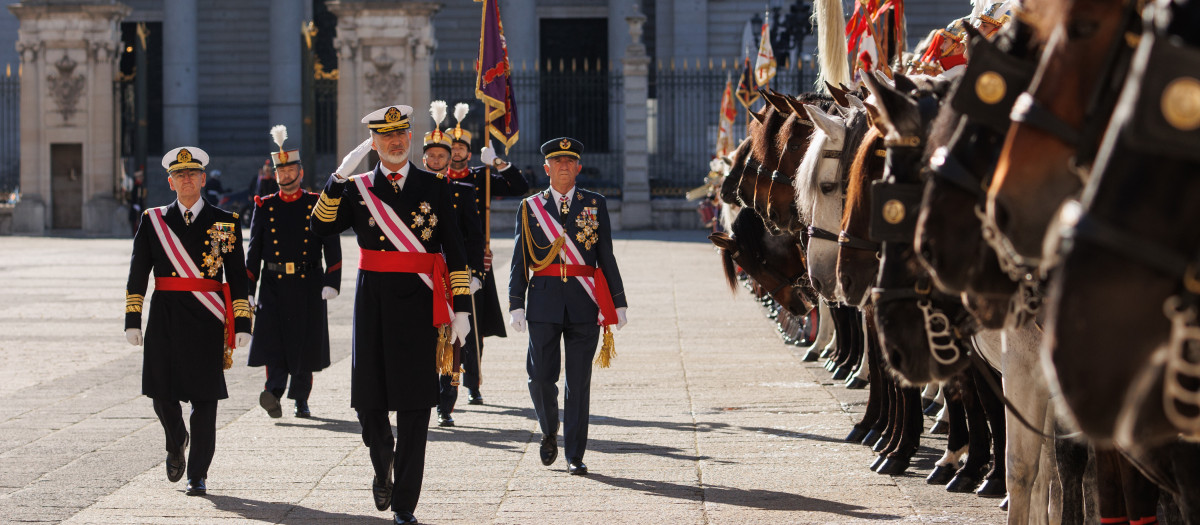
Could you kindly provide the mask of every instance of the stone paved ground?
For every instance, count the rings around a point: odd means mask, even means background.
[[[759,306],[743,292],[731,298],[712,249],[699,231],[620,234],[615,246],[630,300],[630,325],[616,335],[618,356],[612,368],[594,373],[587,477],[568,477],[562,457],[552,469],[539,464],[536,424],[524,380],[524,339],[488,339],[484,373],[485,406],[459,406],[456,429],[431,428],[424,488],[417,515],[423,523],[688,523],[853,523],[877,521],[1001,523],[1004,517],[992,500],[945,492],[922,481],[945,443],[941,437],[924,436],[922,453],[907,477],[880,476],[866,469],[874,456],[865,448],[840,441],[863,408],[865,392],[846,390],[817,365],[800,362],[800,349],[782,344]],[[369,488],[372,471],[349,400],[349,341],[354,271],[345,272],[344,294],[331,303],[333,366],[316,375],[312,419],[270,419],[256,404],[264,371],[245,367],[242,352],[226,375],[231,398],[219,404],[217,449],[206,498],[185,497],[184,484],[165,481],[162,431],[146,398],[139,395],[141,352],[125,342],[122,331],[123,295],[130,241],[118,240],[0,237],[0,522],[135,523],[386,523],[391,514],[374,511]],[[495,241],[503,284],[512,240]],[[355,267],[357,255],[352,238],[343,237],[347,268]]]

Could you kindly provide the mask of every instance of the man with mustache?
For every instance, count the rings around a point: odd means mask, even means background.
[[[246,275],[238,214],[222,210],[201,198],[209,156],[199,148],[189,146],[172,149],[163,157],[162,164],[168,173],[168,183],[178,196],[174,203],[144,211],[135,237],[127,285],[125,328],[128,342],[136,346],[143,345],[142,308],[150,273],[155,277],[155,289],[144,339],[142,393],[152,399],[154,410],[165,432],[167,453],[166,466],[168,481],[176,482],[187,472],[187,495],[206,495],[206,480],[215,449],[217,401],[228,397],[223,370],[231,367],[233,349],[250,345],[251,313],[246,297]],[[183,419],[180,402],[191,402],[190,437]],[[190,441],[191,449],[187,457],[183,455]]]
[[[353,227],[360,251],[353,320],[351,406],[356,409],[375,474],[371,487],[378,510],[393,509],[395,523],[417,523],[414,513],[421,491],[430,409],[438,403],[440,372],[449,373],[453,360],[448,358],[454,341],[464,342],[470,330],[470,273],[449,187],[435,174],[416,167],[410,160],[410,105],[391,105],[372,112],[362,119],[372,135],[350,153],[327,183],[311,216],[311,230],[318,235],[335,235]],[[346,177],[371,148],[378,153],[379,161],[372,171]],[[396,434],[394,438],[388,413],[396,411]]]
[[[285,392],[295,403],[294,416],[304,418],[312,416],[308,401],[313,386],[313,373],[330,366],[330,353],[326,301],[338,297],[341,280],[341,250],[338,236],[317,236],[310,231],[309,217],[318,201],[318,195],[301,189],[304,172],[297,149],[285,150],[283,144],[287,137],[286,127],[279,125],[271,128],[271,135],[279,150],[270,154],[279,191],[264,198],[256,196],[247,261],[248,289],[250,305],[257,306],[256,335],[250,347],[248,365],[252,367],[266,366],[266,380],[259,398],[260,406],[274,419],[282,416],[281,400]]]

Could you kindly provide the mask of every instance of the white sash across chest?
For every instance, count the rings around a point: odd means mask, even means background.
[[[202,273],[185,249],[181,241],[165,222],[164,217],[165,210],[170,206],[150,208],[149,215],[156,234],[175,271],[180,277],[191,278],[204,278]],[[215,292],[205,292],[193,291],[192,293],[202,305],[223,322],[226,318],[223,298]]]
[[[394,209],[380,199],[369,189],[374,187],[369,173],[351,177],[363,198],[365,204],[378,225],[393,246],[400,252],[427,253],[423,245],[398,215]],[[431,290],[435,290],[431,275],[426,273],[418,273],[418,275]],[[450,312],[450,317],[454,316],[453,307],[447,302],[446,307]]]
[[[566,235],[565,230],[545,209],[542,199],[539,195],[533,195],[525,200],[537,218],[540,228],[546,237],[552,242],[560,237],[566,237],[560,252],[567,264],[586,265],[581,252],[573,239]],[[596,296],[596,287],[593,277],[576,276],[575,278],[581,283],[585,291],[593,301],[599,306]],[[602,311],[599,315],[600,322],[604,324],[604,317]]]

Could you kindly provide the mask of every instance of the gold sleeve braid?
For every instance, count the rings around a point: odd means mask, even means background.
[[[319,201],[313,213],[321,222],[335,222],[338,207],[342,198],[331,198],[323,191],[320,196]]]
[[[235,317],[251,318],[252,317],[249,305],[248,300],[244,299],[235,299],[232,303]]]
[[[143,295],[135,294],[131,294],[127,292],[126,301],[126,313],[141,313],[143,309],[144,297]]]
[[[470,271],[468,270],[450,272],[450,283],[453,295],[470,295]]]

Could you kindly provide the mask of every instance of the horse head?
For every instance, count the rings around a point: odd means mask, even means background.
[[[1015,279],[1034,272],[1041,260],[1045,230],[1064,199],[1078,192],[1098,146],[1099,138],[1111,113],[1119,85],[1123,81],[1132,49],[1125,35],[1141,23],[1136,10],[1138,2],[1119,0],[1050,0],[1041,4],[1049,11],[1039,18],[1045,21],[1038,28],[1043,36],[1049,35],[1037,72],[1028,90],[1017,99],[1012,112],[1013,123],[1008,132],[988,193],[984,236],[996,249],[1006,270]]]
[[[838,235],[831,230],[839,230],[845,193],[844,164],[842,158],[848,142],[865,132],[865,117],[858,113],[849,119],[836,115],[828,115],[817,106],[805,105],[804,110],[816,127],[794,180],[796,206],[808,228],[809,240],[807,254],[810,277],[814,288],[827,300],[840,300],[836,271],[838,248]]]
[[[837,273],[843,294],[848,304],[862,306],[869,298],[868,291],[875,281],[879,266],[879,254],[880,244],[869,239],[870,184],[883,176],[886,153],[883,147],[882,132],[876,128],[870,126],[853,160],[850,169],[845,208],[843,212],[839,242],[840,247],[837,266]]]
[[[791,234],[773,235],[768,232],[760,219],[750,209],[744,208],[734,221],[731,229],[732,235],[721,233],[710,234],[709,238],[720,250],[726,278],[732,290],[736,290],[736,274],[735,265],[740,268],[787,311],[795,315],[804,315],[811,311],[817,300],[815,291],[808,285],[806,265],[799,237]]]
[[[948,126],[934,126],[939,103],[950,86],[943,80],[912,80],[897,74],[895,88],[881,79],[866,77],[866,83],[876,101],[873,122],[882,129],[883,143],[887,150],[882,180],[873,185],[871,221],[882,221],[879,225],[871,224],[873,236],[884,243],[876,285],[872,293],[883,356],[893,370],[907,381],[917,384],[949,378],[969,366],[965,338],[973,328],[971,318],[955,296],[942,293],[933,287],[931,278],[916,256],[913,241],[923,179],[923,168],[929,153],[949,140]]]
[[[986,328],[1001,328],[1008,316],[1010,303],[1018,285],[1001,270],[994,249],[983,240],[980,216],[986,204],[986,193],[1005,134],[1010,124],[1009,113],[1017,95],[1027,87],[1037,65],[1035,58],[1040,46],[1033,37],[1032,27],[1017,17],[1000,32],[994,44],[968,26],[970,63],[939,113],[938,120],[957,121],[957,128],[949,143],[932,155],[916,231],[916,249],[939,289],[952,294],[964,293],[964,304]]]

